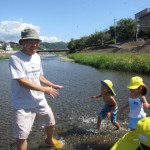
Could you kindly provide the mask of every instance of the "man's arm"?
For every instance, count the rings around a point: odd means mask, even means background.
[[[58,91],[52,87],[50,86],[42,86],[34,83],[25,78],[19,78],[21,79],[15,79],[18,80],[18,81],[20,85],[21,86],[22,86],[29,89],[43,92],[53,97],[57,96],[58,95]]]
[[[47,86],[49,86],[55,89],[60,89],[64,87],[61,85],[55,84],[46,79],[44,76],[40,76],[40,82]]]

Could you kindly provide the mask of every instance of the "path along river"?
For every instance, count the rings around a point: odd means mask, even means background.
[[[118,119],[122,127],[120,131],[115,131],[115,129],[107,119],[102,122],[101,131],[103,131],[99,134],[95,134],[88,132],[91,128],[92,129],[96,127],[97,114],[100,110],[104,104],[102,99],[92,100],[91,96],[99,93],[100,89],[100,80],[109,79],[113,81],[114,85],[114,89],[116,93],[116,99],[118,102],[119,108],[127,102],[128,95],[128,91],[126,87],[131,77],[138,74],[124,73],[105,70],[98,70],[89,66],[87,66],[67,61],[61,61],[60,57],[54,56],[41,56],[43,65],[43,69],[47,78],[55,83],[64,85],[64,89],[60,90],[60,94],[54,99],[46,95],[47,100],[53,111],[55,115],[56,121],[56,136],[62,139],[65,143],[65,150],[109,150],[112,145],[125,133],[128,131],[127,126],[127,116],[128,110],[123,114],[122,118]],[[8,60],[0,60],[0,126],[0,150],[16,150],[16,145],[14,139],[12,138],[11,125],[11,111],[12,113],[10,102],[11,97],[10,88],[10,77],[8,65]],[[29,143],[28,148],[30,150],[48,150],[51,149],[44,144],[44,138],[45,138],[43,129],[35,125],[28,139]],[[144,80],[148,87],[150,86],[150,77],[148,76],[140,75]],[[147,98],[150,99],[150,91],[148,91]],[[150,116],[150,114],[147,110],[148,116]]]

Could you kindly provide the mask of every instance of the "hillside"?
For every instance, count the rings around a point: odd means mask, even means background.
[[[119,48],[117,52],[124,52],[139,53],[150,53],[150,41],[145,42],[139,41],[137,42],[131,42],[125,43],[121,45],[120,46],[120,50]]]
[[[63,42],[47,43],[49,42],[42,42],[40,45],[41,48],[44,49],[66,49],[67,47],[67,43]]]
[[[150,53],[150,41],[145,42],[141,41],[137,41],[139,42],[129,42],[117,45],[111,45],[107,47],[100,48],[94,49],[96,48],[86,48],[82,51],[85,52],[106,52],[121,53]]]

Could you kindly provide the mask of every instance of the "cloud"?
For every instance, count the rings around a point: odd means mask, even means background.
[[[6,21],[1,21],[0,24],[0,41],[8,42],[12,41],[10,42],[18,42],[19,38],[20,40],[21,31],[26,28],[34,28],[40,35],[40,27],[38,26],[36,26],[32,24],[23,22],[24,21],[10,21],[4,20]],[[44,42],[56,42],[61,41],[56,37],[40,36],[41,40]]]
[[[40,36],[40,38],[42,41],[43,42],[52,42],[50,43],[59,42],[61,41],[56,37],[52,37],[44,36]]]

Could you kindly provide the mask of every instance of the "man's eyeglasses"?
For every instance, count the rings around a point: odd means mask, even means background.
[[[27,40],[25,41],[29,44],[40,44],[40,40],[29,39],[31,40]]]

